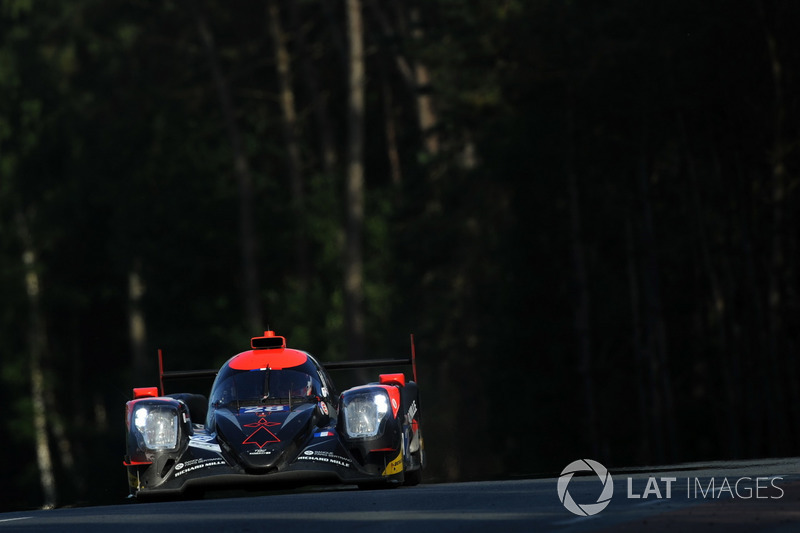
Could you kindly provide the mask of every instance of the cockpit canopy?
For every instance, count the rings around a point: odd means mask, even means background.
[[[286,406],[290,412],[296,404],[305,402],[332,401],[335,395],[329,378],[323,367],[304,351],[286,348],[285,338],[275,335],[273,331],[266,331],[263,337],[256,337],[251,340],[251,350],[240,353],[228,360],[219,371],[214,382],[209,399],[208,424],[214,424],[214,413],[219,410],[226,410],[239,413],[246,408],[257,406]],[[271,408],[265,410],[272,411],[279,410]]]
[[[259,405],[289,404],[293,402],[301,402],[324,397],[323,387],[316,372],[310,374],[304,365],[293,369],[272,370],[268,369],[242,370],[244,371],[227,369],[226,375],[220,374],[213,386],[210,399],[211,404],[215,409],[224,408],[235,410],[241,407]]]

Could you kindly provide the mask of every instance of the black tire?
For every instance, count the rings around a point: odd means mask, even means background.
[[[410,465],[415,468],[405,470],[404,481],[404,486],[414,486],[420,484],[423,476],[422,472],[425,465],[424,450],[422,447],[422,432],[420,427],[418,436],[420,440],[420,447],[417,451],[410,454]]]
[[[406,471],[404,477],[404,486],[414,486],[419,485],[422,481],[422,468],[420,467],[416,469],[411,471]]]

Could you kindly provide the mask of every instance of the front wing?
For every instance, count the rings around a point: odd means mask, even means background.
[[[315,484],[366,484],[382,482],[390,484],[399,484],[403,482],[404,458],[402,447],[396,450],[385,449],[374,451],[366,464],[362,464],[351,455],[343,444],[337,431],[330,429],[316,432],[297,454],[281,463],[272,471],[265,473],[250,473],[236,462],[227,458],[215,436],[208,434],[202,426],[195,426],[184,451],[175,458],[156,456],[154,462],[136,462],[126,458],[125,462],[131,494],[138,497],[179,495],[188,491],[221,488],[260,488],[310,485]]]

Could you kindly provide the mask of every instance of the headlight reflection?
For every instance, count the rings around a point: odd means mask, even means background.
[[[388,398],[385,394],[379,392],[362,394],[350,397],[345,401],[344,410],[346,431],[349,437],[356,438],[372,437],[376,436],[380,428],[380,424],[387,412],[389,404]]]
[[[146,447],[150,449],[169,449],[173,448],[177,445],[178,427],[178,416],[176,411],[170,407],[153,406],[149,407],[139,407],[134,414],[134,425],[142,436]]]

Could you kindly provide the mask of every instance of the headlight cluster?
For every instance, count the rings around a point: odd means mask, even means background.
[[[177,444],[178,434],[178,413],[170,406],[151,406],[145,406],[137,407],[134,412],[134,425],[143,438],[144,443],[147,448],[152,450],[169,449],[175,448]]]
[[[389,410],[389,397],[384,393],[375,391],[347,397],[343,402],[344,411],[345,427],[347,434],[350,438],[365,438],[377,436],[381,423]]]

